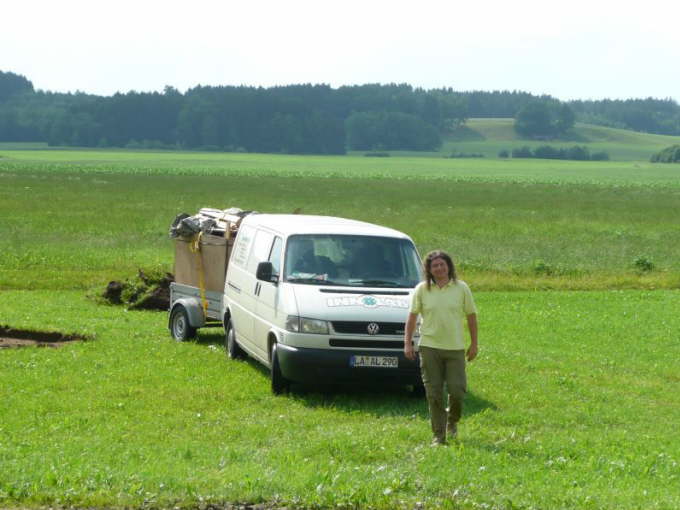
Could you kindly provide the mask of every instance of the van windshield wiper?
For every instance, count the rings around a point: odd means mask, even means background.
[[[287,280],[288,282],[299,283],[307,283],[321,285],[337,285],[336,283],[329,280],[321,279],[313,277],[288,277]]]
[[[401,287],[401,285],[400,284],[393,281],[381,280],[362,280],[358,282],[356,282],[366,286],[382,286],[397,287]]]

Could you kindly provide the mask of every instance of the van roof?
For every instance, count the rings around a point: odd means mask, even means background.
[[[397,230],[361,221],[337,217],[293,214],[261,214],[257,213],[246,216],[241,225],[261,226],[276,231],[283,235],[304,234],[337,234],[374,236],[410,239],[407,235]]]

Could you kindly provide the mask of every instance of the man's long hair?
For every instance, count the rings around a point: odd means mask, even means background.
[[[424,273],[426,277],[427,289],[430,290],[432,283],[436,283],[431,271],[431,267],[433,260],[440,258],[445,261],[448,267],[448,273],[449,279],[455,283],[457,277],[454,263],[450,255],[443,251],[439,250],[435,250],[428,253],[425,257],[423,263]]]

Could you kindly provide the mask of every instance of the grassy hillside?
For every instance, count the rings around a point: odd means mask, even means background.
[[[446,138],[441,151],[445,156],[453,152],[480,153],[487,157],[497,157],[498,152],[503,149],[511,151],[515,147],[527,146],[534,147],[547,144],[557,147],[563,147],[575,145],[586,145],[591,152],[606,151],[613,160],[629,160],[648,161],[651,155],[666,147],[680,142],[680,137],[643,133],[627,130],[577,123],[568,137],[551,141],[533,141],[521,139],[513,129],[514,119],[470,119],[464,128]]]

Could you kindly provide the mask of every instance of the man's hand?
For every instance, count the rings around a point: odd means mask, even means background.
[[[477,343],[472,343],[468,349],[467,352],[467,361],[470,362],[474,360],[477,356],[478,352],[478,347]]]
[[[405,342],[404,349],[404,353],[407,359],[412,360],[412,361],[416,359],[416,356],[413,347],[412,342]]]

